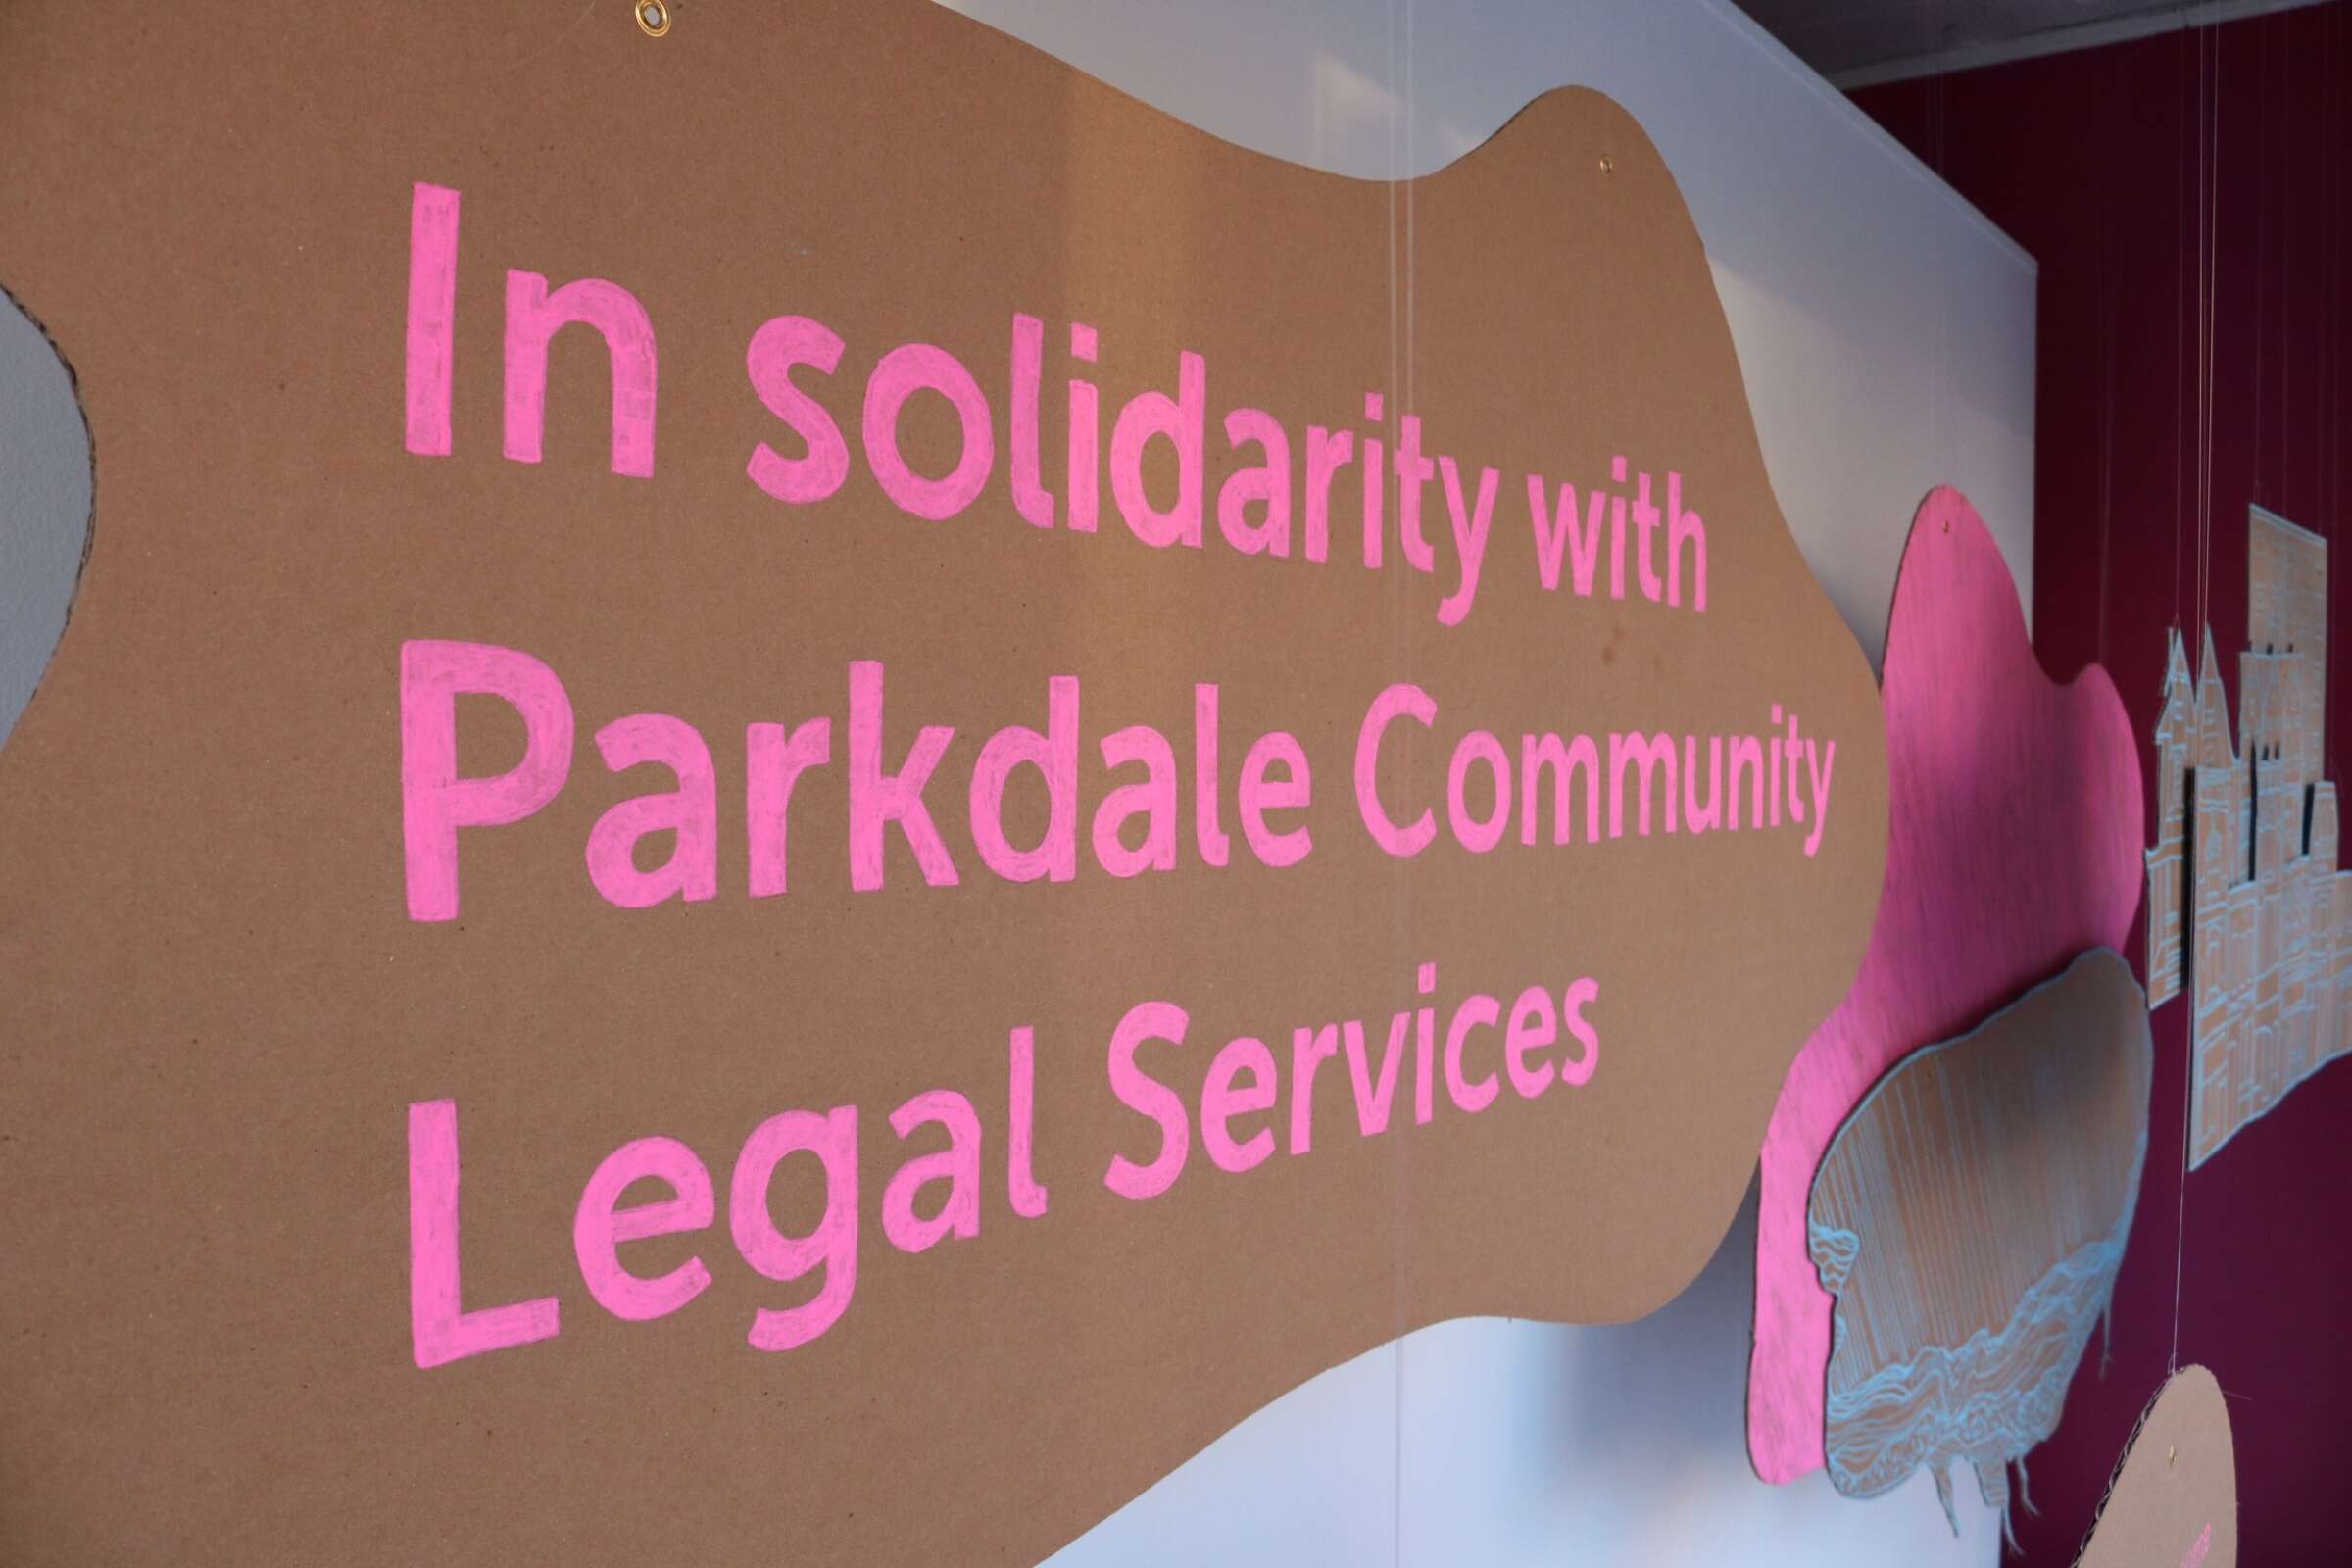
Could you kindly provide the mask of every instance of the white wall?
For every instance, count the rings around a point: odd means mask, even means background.
[[[1958,482],[1991,523],[2031,607],[2034,270],[2024,256],[1740,15],[1709,0],[961,0],[961,8],[1215,133],[1276,155],[1365,177],[1425,172],[1469,150],[1541,90],[1575,82],[1609,91],[1642,121],[1679,177],[1715,266],[1777,495],[1810,563],[1875,661],[1908,514],[1931,484]],[[1327,1372],[1259,1412],[1054,1559],[1056,1568],[1117,1564],[1422,1565],[1995,1562],[1999,1528],[1962,1483],[1962,1539],[1952,1539],[1925,1476],[1870,1504],[1838,1498],[1820,1474],[1785,1490],[1762,1486],[1747,1469],[1741,1430],[1753,1201],[1700,1279],[1667,1309],[1632,1326],[1585,1329],[1477,1319],[1434,1327]],[[0,302],[0,742],[5,739],[61,628],[90,503],[86,451],[67,377],[31,325]]]

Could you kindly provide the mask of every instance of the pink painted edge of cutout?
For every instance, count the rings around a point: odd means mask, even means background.
[[[2063,685],[2050,680],[2032,649],[2014,580],[1983,521],[1959,490],[1938,486],[1919,506],[1905,548],[1890,611],[1886,678],[1890,798],[1888,859],[1879,917],[1853,989],[1797,1054],[1763,1145],[1754,1328],[1748,1390],[1749,1458],[1762,1480],[1784,1484],[1824,1465],[1824,1401],[1833,1303],[1821,1287],[1805,1244],[1805,1211],[1813,1177],[1832,1138],[1875,1082],[1914,1050],[1958,1035],[2090,946],[2122,949],[2141,897],[2139,746],[2110,676],[2093,662]],[[1965,771],[1939,766],[1938,750],[1973,757],[1988,726],[1958,721],[2004,717],[1994,693],[2031,706],[1999,736],[2059,735],[2058,751],[2080,766],[2036,768],[2037,776],[2072,787],[2022,821],[2034,843],[1999,858],[1966,835],[1944,844],[1933,836],[1949,812],[1923,817],[1927,837],[1905,825],[1905,787],[1980,822]],[[2004,867],[2069,863],[2085,864],[2089,883],[2034,902],[2036,920],[2018,921],[1993,897],[2013,890]],[[1953,635],[1989,640],[1981,658],[1951,659]],[[1947,936],[1958,937],[1964,964],[1933,965]],[[1922,551],[1947,534],[1957,534],[1954,551]],[[1953,918],[1951,910],[1980,899],[1975,918]],[[2023,768],[2033,758],[2012,751],[2009,765]]]

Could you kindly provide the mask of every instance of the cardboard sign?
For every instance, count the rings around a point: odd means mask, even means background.
[[[2176,1371],[2151,1403],[2123,1457],[2078,1568],[2234,1568],[2238,1557],[2232,1424],[2222,1390],[2210,1370],[2194,1364]]]
[[[2152,1049],[2143,994],[2120,956],[2097,949],[1969,1034],[1911,1055],[1871,1092],[1823,1157],[1808,1210],[1809,1248],[1823,1285],[1836,1298],[1834,1344],[1826,1383],[1826,1455],[1831,1480],[1846,1495],[1877,1496],[1928,1466],[1949,1515],[1951,1462],[1973,1468],[1987,1506],[2008,1505],[2007,1469],[2052,1432],[2089,1333],[2107,1312],[2136,1201],[2146,1147]]]
[[[1596,94],[1548,95],[1461,164],[1401,188],[1326,176],[1226,146],[922,0],[692,7],[662,36],[577,4],[163,13],[124,0],[27,13],[0,57],[0,273],[74,365],[95,443],[95,547],[71,628],[0,763],[0,1232],[19,1272],[0,1337],[0,1555],[359,1563],[1030,1561],[1076,1535],[1281,1391],[1414,1327],[1463,1313],[1622,1320],[1668,1300],[1724,1233],[1792,1050],[1842,996],[1860,958],[1885,858],[1885,737],[1868,669],[1777,514],[1700,240],[1654,147]]]
[[[2335,783],[2325,778],[2322,745],[2327,708],[2328,545],[2325,539],[2256,506],[2249,509],[2249,648],[2240,655],[2239,737],[2233,744],[2228,701],[2209,628],[2193,686],[2180,633],[2173,630],[2156,747],[2159,780],[2157,843],[2144,853],[2151,912],[2147,939],[2151,1005],[2188,989],[2193,997],[2190,1168],[2200,1165],[2303,1079],[2352,1049],[2352,873],[2338,870],[2338,801]]]
[[[1803,1046],[1775,1107],[1761,1156],[1754,1334],[1747,1395],[1749,1457],[1763,1480],[1786,1483],[1824,1465],[1824,1383],[1832,1348],[1832,1306],[1812,1256],[1806,1210],[1826,1150],[1876,1083],[1914,1051],[1968,1031],[2091,948],[2117,948],[2127,939],[2139,899],[2140,782],[2137,741],[2108,673],[2094,663],[2061,686],[2046,676],[2030,641],[2014,582],[1996,542],[1962,493],[1944,486],[1926,497],[1913,520],[1896,581],[1883,683],[1893,789],[1885,891],[1862,969],[1846,999]]]

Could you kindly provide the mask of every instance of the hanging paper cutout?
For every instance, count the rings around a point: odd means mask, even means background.
[[[2007,1470],[2051,1432],[2091,1328],[2107,1311],[2135,1203],[2146,1145],[2151,1045],[2143,994],[2120,956],[2098,949],[1965,1036],[1911,1054],[1872,1091],[1832,1144],[1815,1181],[1808,1216],[1810,1254],[1837,1305],[1826,1396],[1826,1463],[1835,1486],[1849,1496],[1877,1496],[1928,1466],[1950,1513],[1950,1463],[1972,1467],[1988,1506],[2008,1505]]]
[[[2199,725],[2182,638],[2178,627],[2168,629],[2168,658],[2164,686],[2165,700],[2158,721],[2155,746],[2157,798],[2155,846],[2143,851],[2147,883],[2147,916],[2144,926],[2148,1001],[2151,1010],[2180,994],[2184,981],[2183,911],[2189,900],[2191,884],[2186,850],[2185,795],[2191,758],[2201,758],[2197,742]]]
[[[2118,947],[2128,938],[2140,888],[2138,745],[2106,671],[2092,664],[2063,687],[2048,680],[2032,649],[2013,581],[1996,543],[1961,493],[1943,487],[1927,496],[1913,521],[1895,586],[1883,683],[1892,791],[1886,879],[1869,950],[1851,993],[1804,1046],[1782,1091],[1763,1146],[1748,1422],[1749,1456],[1763,1479],[1785,1483],[1824,1464],[1824,1369],[1831,1353],[1831,1306],[1808,1252],[1805,1208],[1823,1152],[1873,1084],[1909,1052],[1967,1030],[2090,947]]]
[[[2171,632],[2164,704],[2155,738],[2159,785],[2156,846],[2144,853],[2149,890],[2148,956],[2152,1004],[2189,988],[2194,1057],[2189,1163],[2196,1168],[2317,1069],[2352,1050],[2352,872],[2338,871],[2338,801],[2335,783],[2323,777],[2328,665],[2328,541],[2257,506],[2249,509],[2249,648],[2240,655],[2238,736],[2232,744],[2228,701],[2209,628],[2193,687],[2180,632]]]
[[[2174,1373],[2143,1415],[2117,1470],[2077,1568],[2235,1568],[2238,1544],[2233,1435],[2227,1401],[2212,1372],[2192,1364]]]
[[[1597,93],[1547,94],[1464,161],[1402,188],[1316,173],[1219,142],[927,0],[683,5],[659,40],[614,9],[499,0],[466,9],[185,7],[90,0],[14,18],[0,68],[0,275],[54,333],[86,400],[99,469],[95,555],[72,626],[0,763],[0,1244],[39,1277],[0,1307],[0,1535],[127,1563],[188,1540],[244,1563],[1035,1562],[1299,1382],[1423,1324],[1469,1313],[1618,1321],[1670,1300],[1719,1245],[1794,1049],[1846,992],[1867,943],[1886,847],[1883,713],[1866,663],[1778,514],[1701,237],[1649,139]]]

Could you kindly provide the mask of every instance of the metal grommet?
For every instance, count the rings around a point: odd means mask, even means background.
[[[663,36],[670,30],[673,24],[672,10],[666,0],[639,0],[632,10],[640,29],[648,36],[658,38]]]
[[[1603,154],[1599,157],[1598,164],[1600,172],[1605,175],[1613,172],[1613,160],[1609,155]]]

